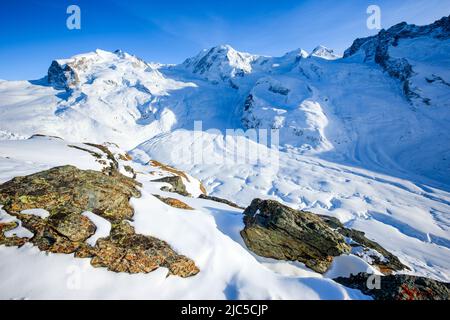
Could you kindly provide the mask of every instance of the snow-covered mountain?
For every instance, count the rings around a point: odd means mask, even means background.
[[[229,45],[221,45],[201,52],[196,56],[192,58],[188,58],[182,65],[182,67],[211,81],[226,81],[236,77],[241,77],[252,72],[252,62],[256,60],[259,57],[254,55],[237,51]]]
[[[121,51],[111,53],[100,50],[51,63],[47,77],[37,81],[0,81],[2,130],[16,134],[29,135],[38,132],[81,140],[97,141],[115,141],[127,148],[134,147],[158,134],[179,128],[192,129],[194,120],[202,120],[204,129],[215,128],[223,131],[227,128],[280,128],[281,143],[308,153],[320,153],[321,157],[368,166],[381,171],[387,167],[391,170],[415,172],[438,183],[449,182],[448,124],[449,78],[449,34],[447,17],[428,26],[412,26],[402,23],[373,37],[357,39],[341,58],[325,47],[319,46],[310,54],[301,49],[292,51],[281,57],[267,57],[238,52],[228,45],[219,46],[206,50],[176,66],[150,64]]]
[[[321,45],[319,45],[311,52],[311,56],[318,57],[328,60],[334,60],[339,58],[342,57],[334,53],[334,50]]]
[[[51,62],[47,76],[35,81],[0,81],[0,140],[22,140],[37,133],[60,137],[75,142],[114,142],[130,152],[137,170],[153,158],[181,169],[200,179],[210,194],[231,200],[245,207],[256,197],[275,199],[292,207],[336,217],[347,226],[365,231],[367,235],[394,253],[410,268],[412,273],[449,281],[450,261],[450,15],[426,27],[401,23],[370,37],[356,40],[342,57],[322,45],[309,53],[301,49],[293,50],[278,58],[239,52],[227,44],[207,49],[177,65],[149,63],[122,51],[109,52],[101,50]],[[234,137],[236,145],[248,143],[268,157],[257,163],[247,163],[241,153],[242,162],[220,163],[223,156],[235,152],[234,144],[227,144],[226,129],[272,129],[279,133],[279,147],[275,150],[241,137]],[[10,150],[28,145],[17,141],[5,143],[0,156],[5,161],[2,171],[13,169],[20,175],[19,164],[10,164],[13,158],[23,164],[26,160]],[[217,129],[202,135],[201,148],[207,161],[193,162],[190,150],[196,150],[199,137],[194,131],[194,121],[202,121],[202,129]],[[271,270],[284,276],[305,277],[304,270],[293,265],[272,265]],[[220,232],[235,240],[236,232],[226,223],[219,224]],[[243,288],[250,288],[253,284],[223,276],[223,286],[234,280]],[[182,246],[174,233],[161,233],[168,242]],[[275,298],[280,287],[276,279],[277,284],[267,296]],[[27,173],[47,166],[47,158],[44,166],[38,161]],[[208,212],[217,219],[218,207]],[[57,161],[60,166],[69,160]]]

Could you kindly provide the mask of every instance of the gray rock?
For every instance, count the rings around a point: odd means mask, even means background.
[[[244,212],[244,218],[245,228],[240,232],[248,248],[260,256],[277,259],[303,262],[308,267],[317,272],[323,273],[330,267],[333,257],[350,252],[350,246],[346,244],[343,236],[329,227],[321,218],[314,214],[307,212],[295,210],[279,203],[273,200],[268,200],[254,199],[250,205]]]
[[[76,86],[79,82],[78,76],[74,69],[68,64],[62,65],[56,61],[53,61],[51,65],[48,70],[47,79],[49,84],[53,85],[57,89],[62,89],[69,90]]]
[[[199,198],[213,201],[226,204],[232,207],[240,209],[244,209],[235,203],[225,199],[213,196],[205,195],[206,194],[201,194],[200,193]]]
[[[191,196],[187,191],[186,187],[183,182],[182,178],[179,176],[167,176],[169,177],[164,177],[159,179],[153,180],[151,181],[156,182],[163,182],[167,183],[171,185],[171,188],[167,189],[166,187],[161,188],[161,190],[165,191],[174,192],[184,196]]]
[[[368,278],[372,275],[365,273],[359,273],[359,274],[348,277],[349,278],[340,277],[333,280],[347,287],[359,290],[365,294],[371,296],[376,300],[449,300],[450,284],[422,277],[418,277],[409,275],[391,275],[380,277],[379,283],[379,287],[377,288],[375,280]]]
[[[277,259],[303,262],[306,266],[317,272],[323,273],[330,267],[333,257],[348,253],[352,253],[359,256],[367,262],[377,267],[382,273],[387,274],[400,270],[407,269],[396,256],[386,250],[377,243],[365,237],[363,232],[347,228],[337,219],[333,217],[323,216],[304,211],[295,210],[273,200],[254,199],[249,207],[244,210],[244,219],[245,227],[241,234],[248,248],[260,256]]]

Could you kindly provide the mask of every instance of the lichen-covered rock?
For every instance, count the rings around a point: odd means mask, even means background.
[[[49,218],[49,223],[57,232],[66,237],[71,241],[77,242],[84,241],[95,233],[96,227],[87,217],[80,215],[76,213],[58,213]]]
[[[149,272],[159,267],[167,267],[171,274],[187,277],[199,272],[194,262],[187,257],[177,254],[166,242],[150,236],[136,234],[133,227],[125,220],[133,218],[134,211],[129,202],[130,197],[140,197],[137,181],[120,174],[113,167],[106,172],[78,169],[72,166],[61,166],[27,176],[14,178],[0,186],[0,203],[5,211],[14,216],[22,222],[22,226],[33,232],[34,236],[30,239],[4,236],[4,232],[16,228],[17,224],[0,223],[0,244],[20,246],[29,241],[43,251],[58,253],[75,253],[75,257],[92,258],[91,265],[98,267],[105,267],[112,271],[134,273]],[[94,248],[84,242],[96,232],[96,226],[87,218],[81,214],[86,211],[90,211],[110,221],[113,226],[111,233],[108,237],[98,239]],[[50,215],[45,219],[32,214],[21,214],[22,209],[46,209]]]
[[[139,197],[140,193],[137,188],[138,183],[134,180],[119,174],[109,176],[100,172],[91,170],[80,170],[73,166],[63,166],[54,168],[24,177],[16,177],[0,186],[0,202],[4,205],[3,209],[10,213],[18,214],[21,210],[40,208],[47,210],[50,214],[50,219],[56,219],[56,213],[61,218],[66,214],[75,213],[80,214],[85,211],[91,211],[111,221],[129,219],[133,216],[133,210],[129,203],[130,197]]]
[[[277,259],[303,262],[308,267],[317,272],[323,273],[328,269],[331,264],[333,257],[350,252],[350,246],[346,244],[344,237],[330,228],[320,217],[311,213],[292,209],[273,200],[268,200],[254,199],[250,205],[244,212],[244,218],[245,228],[240,232],[248,248],[260,256]]]
[[[15,236],[7,237],[5,236],[5,232],[12,230],[18,227],[18,223],[16,222],[3,222],[5,223],[0,223],[0,245],[11,246],[21,246],[27,242],[28,242],[28,238],[24,238]]]
[[[169,188],[164,187],[160,190],[174,192],[184,196],[191,196],[187,191],[186,187],[181,177],[179,176],[167,176],[169,177],[165,177],[158,179],[152,181],[157,182],[164,182],[169,184],[172,186]]]
[[[155,194],[152,196],[154,196],[163,202],[168,205],[176,208],[189,210],[193,210],[194,209],[185,203],[177,199],[169,197],[163,197],[159,195]]]
[[[87,244],[83,242],[86,238],[85,233],[93,234],[95,231],[95,226],[92,227],[92,222],[83,221],[82,223],[88,228],[82,231],[78,235],[76,230],[71,230],[67,225],[72,223],[67,221],[71,219],[70,218],[61,224],[66,224],[66,226],[61,226],[60,230],[64,230],[79,241],[74,241],[56,230],[53,224],[58,223],[56,218],[50,221],[50,218],[43,219],[34,215],[22,214],[16,214],[15,216],[22,221],[22,226],[33,232],[34,236],[29,241],[40,249],[40,250],[55,253],[63,253],[68,254],[76,252],[87,245]],[[79,224],[76,221],[72,226]]]
[[[163,241],[153,237],[136,234],[128,222],[124,221],[112,228],[111,235],[107,238],[99,239],[95,248],[91,251],[94,256],[91,262],[93,266],[107,267],[109,270],[117,272],[140,273],[148,273],[161,266],[169,269],[170,274],[174,274],[183,277],[188,277],[196,274],[200,271],[191,260],[184,256],[180,255],[173,251],[167,243]]]
[[[450,300],[450,284],[441,282],[427,278],[408,275],[391,275],[380,277],[379,282],[379,287],[376,286],[376,280],[368,278],[372,275],[365,273],[359,273],[359,274],[348,277],[349,278],[340,277],[333,280],[347,287],[360,290],[365,294],[371,296],[376,300]]]
[[[170,173],[174,175],[179,176],[185,179],[189,182],[190,181],[188,176],[187,176],[185,172],[182,171],[167,165],[160,162],[156,160],[150,160],[148,164],[153,165],[151,166],[157,167],[162,170]]]

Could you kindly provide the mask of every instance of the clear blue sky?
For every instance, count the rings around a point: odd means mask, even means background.
[[[0,0],[0,79],[36,79],[45,75],[52,59],[67,57],[99,48],[107,50],[121,49],[149,61],[168,63],[178,63],[206,48],[219,44],[228,43],[238,50],[267,55],[279,55],[297,48],[303,48],[310,52],[318,43],[333,48],[340,53],[351,44],[354,39],[376,33],[366,27],[366,9],[369,4],[378,4],[382,11],[382,27],[386,28],[401,21],[418,24],[427,24],[450,13],[450,0],[354,0],[342,1],[314,0],[308,1],[294,0],[233,0],[221,1],[217,0],[201,1],[150,0],[144,1],[122,0],[26,0]],[[71,4],[77,4],[81,9],[81,30],[67,30],[66,25],[66,9]]]

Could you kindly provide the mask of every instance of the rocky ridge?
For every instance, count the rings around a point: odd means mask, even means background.
[[[79,169],[73,166],[61,166],[22,177],[17,177],[0,185],[0,202],[7,213],[19,220],[22,226],[34,233],[30,239],[16,236],[6,237],[4,233],[17,227],[17,222],[0,223],[0,244],[11,246],[21,246],[29,241],[43,251],[68,254],[74,253],[76,257],[91,258],[91,264],[96,267],[105,267],[112,271],[134,273],[147,273],[161,267],[167,267],[170,274],[186,277],[197,274],[199,270],[193,261],[186,257],[178,254],[166,242],[153,237],[135,233],[134,229],[129,222],[133,217],[134,212],[129,202],[131,197],[140,197],[139,183],[135,180],[119,173],[113,160],[111,166],[106,165],[104,172]],[[94,247],[85,242],[96,232],[96,225],[83,214],[86,210],[108,221],[112,225],[109,237],[98,239]],[[48,211],[48,217],[26,214],[22,211],[39,208]],[[97,146],[104,151],[115,160],[113,155],[106,146]]]
[[[397,24],[386,30],[381,30],[377,35],[365,38],[360,38],[355,40],[350,48],[345,51],[344,58],[348,58],[360,52],[364,55],[364,62],[375,62],[380,66],[392,77],[399,80],[402,84],[404,94],[408,99],[419,98],[426,104],[430,103],[429,99],[420,96],[420,92],[412,89],[410,79],[415,73],[411,64],[406,58],[398,58],[392,57],[389,53],[389,49],[398,46],[399,41],[406,39],[411,39],[425,36],[441,40],[448,40],[450,37],[450,16],[447,16],[429,25],[421,26],[411,25],[404,22]]]
[[[376,300],[450,300],[450,284],[441,282],[427,278],[408,275],[391,275],[380,277],[379,282],[379,286],[377,286],[376,279],[371,279],[369,274],[365,273],[360,273],[346,278],[340,277],[333,280],[351,288],[360,290],[365,294],[371,296]],[[370,282],[370,286],[366,285]]]

